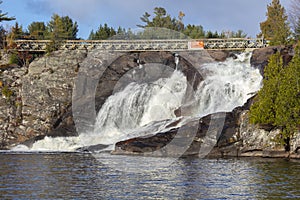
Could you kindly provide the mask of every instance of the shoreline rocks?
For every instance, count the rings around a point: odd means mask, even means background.
[[[275,158],[291,158],[296,159],[300,158],[300,130],[291,141],[291,151],[286,151],[285,146],[276,142],[275,139],[281,131],[275,129],[270,131],[265,130],[258,126],[249,123],[249,110],[253,97],[244,106],[236,108],[232,112],[224,113],[215,113],[193,121],[178,128],[149,137],[139,137],[117,143],[115,149],[112,153],[119,155],[159,156],[181,157],[192,156],[211,158],[238,157],[252,157]],[[185,133],[186,137],[180,136],[181,142],[175,142],[175,148],[172,142],[179,130]],[[191,138],[190,138],[193,131],[197,133]],[[180,146],[183,144],[188,146]]]

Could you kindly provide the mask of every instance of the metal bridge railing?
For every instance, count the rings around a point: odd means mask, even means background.
[[[262,39],[255,39],[233,38],[227,39],[209,39],[187,40],[71,40],[61,41],[59,47],[60,50],[81,50],[85,49],[89,50],[96,49],[104,50],[121,51],[175,51],[198,50],[202,49],[215,50],[221,49],[226,50],[234,49],[261,48],[266,47],[267,45],[266,41]],[[15,40],[14,42],[16,45],[15,49],[20,51],[46,52],[47,46],[51,44],[51,40]]]

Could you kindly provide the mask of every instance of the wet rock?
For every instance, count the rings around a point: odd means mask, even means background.
[[[299,129],[297,133],[291,138],[290,143],[290,149],[291,147],[290,151],[292,154],[296,154],[300,155],[300,126]]]
[[[164,133],[160,133],[150,137],[146,137],[135,138],[117,143],[114,154],[131,154],[147,156],[187,156],[194,155],[207,156],[215,146],[223,147],[228,143],[235,133],[235,122],[232,113],[218,113],[209,115],[200,119],[195,119],[179,128],[173,129]],[[218,155],[222,154],[219,150]]]
[[[276,139],[280,134],[280,130],[272,128],[271,130],[267,130],[257,125],[251,124],[249,121],[249,110],[254,98],[252,97],[242,106],[235,109],[231,112],[225,113],[218,113],[206,116],[200,119],[194,119],[192,124],[187,124],[182,126],[183,130],[188,130],[181,137],[183,140],[191,142],[185,145],[187,145],[186,151],[182,152],[182,156],[187,156],[196,155],[200,157],[212,157],[216,158],[223,157],[255,157],[292,158],[300,158],[300,133],[296,134],[290,141],[291,146],[291,150],[287,151],[286,147],[282,144],[278,143]],[[115,151],[112,153],[116,154],[162,156],[178,156],[178,152],[179,150],[183,151],[183,146],[179,145],[172,145],[169,151],[164,150],[164,146],[168,146],[175,137],[179,129],[173,129],[173,130],[155,135],[155,136],[139,138],[135,138],[117,143]],[[195,136],[190,134],[192,127],[196,132]],[[161,152],[159,153],[152,153],[154,152]]]
[[[108,145],[98,144],[96,145],[94,145],[83,147],[76,149],[77,151],[86,152],[95,152],[100,151],[108,147]]]
[[[277,52],[277,49],[282,47],[278,46],[275,47],[273,46],[269,47],[268,47],[260,49],[256,49],[254,50],[250,61],[252,66],[253,66],[259,69],[260,72],[263,76],[264,72],[264,69],[267,64],[268,64],[268,59],[269,61],[270,56]]]
[[[232,55],[229,51],[219,50],[208,50],[208,52],[212,58],[216,61],[217,61],[221,62],[226,60],[230,55]]]
[[[253,54],[250,61],[252,66],[253,66],[256,68],[258,68],[261,74],[264,75],[264,70],[265,66],[267,66],[270,56],[277,52],[280,52],[282,56],[284,64],[285,65],[286,65],[291,61],[293,54],[293,47],[291,46],[271,46],[269,47],[264,48],[260,49],[255,49],[253,52]]]

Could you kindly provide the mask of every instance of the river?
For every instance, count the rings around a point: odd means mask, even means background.
[[[5,152],[0,154],[0,199],[240,199],[300,199],[300,193],[300,161],[290,161],[278,159],[245,158],[225,159],[213,159],[183,158],[175,160],[170,166],[160,168],[155,171],[129,172],[125,169],[119,170],[111,168],[90,154],[86,153],[21,153]],[[127,163],[128,156],[124,156],[123,160]],[[114,156],[109,156],[105,158],[110,159]]]

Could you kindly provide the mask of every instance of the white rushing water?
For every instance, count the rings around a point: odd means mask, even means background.
[[[112,145],[119,141],[139,136],[156,133],[164,130],[167,125],[173,122],[176,118],[174,111],[182,106],[188,84],[185,75],[179,71],[175,70],[169,78],[162,78],[153,82],[145,83],[131,83],[122,90],[109,97],[99,112],[96,121],[94,132],[82,133],[77,137],[69,137],[51,138],[47,137],[43,140],[35,142],[30,150],[63,151],[72,151],[82,146],[86,146],[100,144],[105,144]],[[200,73],[204,79],[200,84],[194,95],[193,110],[190,114],[194,117],[201,117],[213,113],[223,111],[231,111],[236,107],[242,105],[256,92],[260,89],[262,78],[258,69],[255,69],[250,66],[250,60],[251,54],[245,53],[237,55],[237,59],[229,58],[224,62],[209,63],[202,66]],[[20,146],[14,150],[25,150]]]

